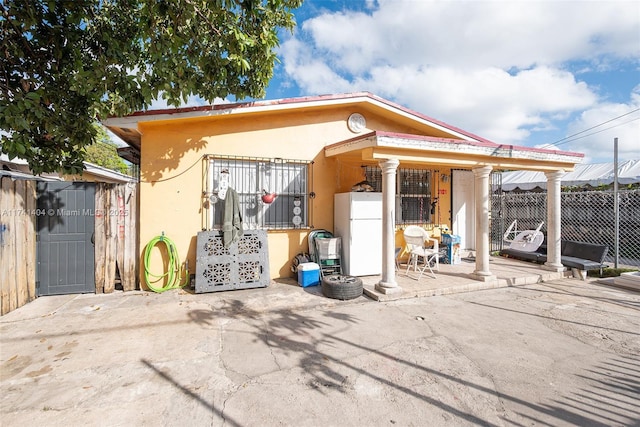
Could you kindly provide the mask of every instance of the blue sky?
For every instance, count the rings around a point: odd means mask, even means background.
[[[619,160],[640,159],[640,3],[633,1],[441,1],[415,0],[306,0],[301,8],[295,11],[298,26],[292,34],[283,31],[278,51],[280,62],[267,92],[267,99],[367,91],[499,143],[540,147],[563,140],[555,148],[586,153],[584,163],[613,162],[613,138],[619,137]],[[562,140],[578,132],[576,137]]]
[[[482,0],[307,0],[295,12],[297,26],[293,33],[283,31],[273,78],[267,90],[266,99],[274,99],[366,91],[498,143],[547,148],[585,153],[584,163],[613,162],[613,139],[618,137],[619,161],[640,159],[640,1],[520,0],[486,1]],[[204,101],[194,95],[186,105],[199,105]],[[155,102],[150,109],[167,107],[163,100]]]

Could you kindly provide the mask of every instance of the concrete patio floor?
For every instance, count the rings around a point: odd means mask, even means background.
[[[571,278],[537,282],[543,273],[533,265],[502,259],[492,259],[492,270],[500,279],[493,284],[470,281],[462,275],[474,268],[472,263],[441,267],[437,279],[397,277],[404,291],[395,301],[377,302],[364,295],[346,302],[323,297],[318,286],[302,288],[292,278],[274,281],[268,288],[200,294],[178,289],[160,294],[140,291],[42,297],[0,318],[0,425],[91,426],[306,426],[527,426],[637,426],[640,377],[640,293]],[[426,291],[444,294],[426,298],[411,297]],[[503,288],[467,292],[489,286]],[[377,278],[365,278],[368,288]]]
[[[458,264],[439,264],[439,271],[435,271],[435,279],[428,270],[418,279],[419,274],[411,270],[406,274],[406,264],[401,264],[396,274],[396,282],[403,292],[392,294],[383,294],[375,290],[375,286],[380,280],[380,276],[372,276],[362,277],[365,295],[377,301],[390,301],[409,298],[452,294],[472,291],[538,283],[562,278],[567,276],[567,272],[556,272],[545,270],[542,265],[492,255],[490,259],[490,271],[496,278],[490,281],[481,281],[472,279],[469,275],[475,271],[475,264],[473,260],[464,259]]]

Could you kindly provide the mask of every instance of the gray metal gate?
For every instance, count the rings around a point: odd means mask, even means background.
[[[212,292],[221,291],[262,287],[267,287],[270,282],[267,239],[267,233],[263,230],[245,230],[243,234],[238,241],[225,248],[221,230],[199,232],[197,238],[195,289],[196,293]]]
[[[37,236],[36,259],[37,263],[36,276],[36,292],[38,296],[95,292],[94,257],[94,246],[93,242],[95,205],[95,183],[55,182],[39,182],[37,186]]]

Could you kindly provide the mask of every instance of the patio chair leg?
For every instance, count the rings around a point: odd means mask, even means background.
[[[407,262],[407,268],[405,272],[405,275],[408,276],[409,269],[413,266],[415,272],[416,270],[416,266],[417,258],[414,254],[410,254],[410,257],[408,261]]]
[[[437,278],[431,266],[431,262],[434,260],[433,256],[429,257],[430,256],[427,256],[423,257],[424,266],[420,269],[420,273],[417,280],[421,280],[420,279],[422,275],[425,271],[428,268],[433,278],[435,279]],[[436,258],[436,262],[437,264],[437,260]]]
[[[426,263],[426,265],[422,270],[419,278],[417,279],[419,280],[421,276],[427,268],[428,268],[431,274],[434,279],[436,278],[436,276],[431,266],[431,264],[429,260],[427,258]]]

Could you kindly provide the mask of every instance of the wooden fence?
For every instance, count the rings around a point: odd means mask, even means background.
[[[114,291],[116,282],[116,268],[119,273],[121,286],[124,291],[136,290],[138,281],[138,260],[139,254],[137,232],[138,196],[137,185],[131,184],[107,184],[99,183],[96,188],[95,245],[95,269],[96,293],[109,293]]]
[[[0,193],[0,306],[2,315],[22,306],[36,298],[36,241],[35,237],[36,209],[36,181],[14,180],[4,177],[0,181],[1,188]]]
[[[20,307],[36,298],[36,220],[37,208],[36,181],[28,180],[14,180],[7,177],[2,177],[0,183],[0,313],[3,315]],[[138,210],[138,184],[114,184],[96,183],[95,223],[95,293],[109,293],[114,291],[119,278],[120,285],[124,291],[134,290],[138,288],[138,263],[139,257],[137,220]]]

